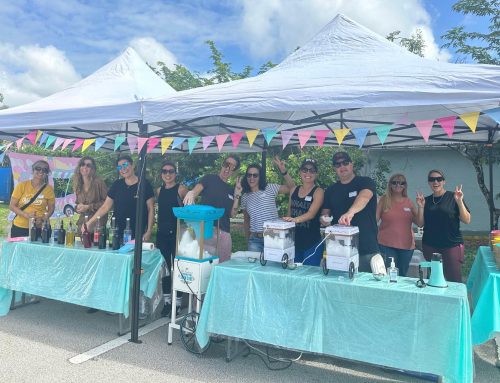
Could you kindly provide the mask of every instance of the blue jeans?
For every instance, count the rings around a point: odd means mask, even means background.
[[[264,248],[264,239],[255,235],[251,233],[250,234],[248,241],[248,251],[262,252]]]
[[[390,261],[389,257],[394,257],[394,259],[396,266],[399,270],[399,275],[406,276],[409,266],[414,250],[412,249],[408,250],[400,249],[389,247],[379,244],[380,250],[385,259],[386,266],[389,267],[390,265]]]

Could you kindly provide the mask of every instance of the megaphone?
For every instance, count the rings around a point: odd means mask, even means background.
[[[419,275],[420,279],[416,282],[418,287],[425,287],[426,284],[423,279],[423,275],[422,268],[430,268],[431,274],[427,284],[429,286],[441,288],[445,288],[448,287],[447,283],[444,276],[443,270],[442,255],[438,253],[433,253],[432,257],[430,262],[421,262],[419,265]]]

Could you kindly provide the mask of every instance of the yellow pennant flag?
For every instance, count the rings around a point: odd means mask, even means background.
[[[478,120],[480,113],[481,112],[468,112],[470,113],[465,113],[460,115],[459,117],[464,121],[471,130],[471,131],[475,133],[477,126]]]
[[[44,131],[38,130],[35,141],[35,143],[38,142],[39,139],[43,133],[43,132]]]
[[[171,137],[163,137],[165,138],[161,138],[161,154],[163,155],[166,151],[168,148],[172,143],[174,139]]]
[[[250,146],[251,148],[256,138],[259,133],[259,129],[254,130],[246,131],[246,135]]]
[[[94,139],[85,139],[82,145],[82,147],[81,151],[83,152],[91,145],[96,141],[95,137]]]
[[[346,128],[342,128],[340,129],[334,129],[333,132],[334,133],[336,138],[339,145],[341,145],[346,136],[350,131],[350,129]]]

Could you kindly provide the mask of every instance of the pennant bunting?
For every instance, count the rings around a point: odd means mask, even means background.
[[[440,124],[442,128],[450,138],[452,137],[454,132],[457,116],[446,116],[448,117],[437,118],[436,121]]]
[[[155,147],[159,144],[160,140],[160,138],[158,137],[151,137],[148,142],[147,153],[151,153]]]
[[[211,144],[215,137],[216,136],[205,136],[201,138],[203,139],[202,140],[203,150],[206,150],[210,144]]]
[[[75,139],[75,142],[72,150],[73,152],[79,149],[82,145],[84,140],[80,138],[81,139]]]
[[[65,139],[61,148],[63,150],[67,148],[74,140],[75,139]]]
[[[353,133],[353,134],[360,149],[362,147],[366,139],[368,133],[370,129],[368,128],[355,128],[350,131]]]
[[[492,119],[498,124],[500,124],[500,106],[499,108],[496,108],[485,110],[482,112],[487,115]]]
[[[114,147],[114,151],[115,151],[122,145],[126,138],[125,136],[119,136],[115,137]]]
[[[471,130],[471,131],[475,133],[477,126],[478,120],[480,113],[481,112],[471,112],[467,113],[464,113],[459,116]]]
[[[428,142],[430,135],[434,122],[434,120],[422,120],[418,121],[414,121],[415,125],[419,131],[423,138],[425,142]]]
[[[282,145],[283,149],[287,146],[289,142],[295,133],[294,131],[284,130],[285,131],[281,131]]]
[[[83,143],[81,151],[82,151],[82,153],[91,145],[97,140],[94,138],[92,139],[85,139]]]
[[[248,140],[250,146],[251,148],[256,138],[259,133],[260,130],[259,129],[255,129],[255,130],[246,131],[247,140]]]
[[[101,138],[97,138],[95,142],[95,150],[96,152],[104,145],[107,140],[107,138],[103,137],[99,137]]]
[[[389,124],[385,125],[380,125],[373,128],[379,139],[382,145],[384,145],[385,141],[386,140],[389,133],[392,128],[393,125],[392,124]]]
[[[242,132],[234,133],[230,134],[231,140],[232,140],[232,144],[233,148],[237,148],[244,134],[243,130]]]
[[[269,146],[272,139],[273,139],[277,132],[277,130],[273,128],[269,128],[267,129],[263,129],[262,131],[264,135],[266,141]]]
[[[36,131],[32,131],[24,137],[27,139],[34,145],[36,141],[36,139],[37,131],[35,130]]]
[[[300,147],[303,148],[308,141],[312,133],[312,131],[308,130],[302,130],[297,133]]]
[[[57,137],[56,136],[48,135],[48,136],[45,143],[45,148],[47,149],[53,144]]]
[[[341,145],[343,141],[347,135],[350,131],[350,129],[346,128],[342,128],[340,129],[334,129],[333,132],[336,138],[339,145]]]
[[[42,145],[47,139],[49,135],[46,133],[44,131],[40,138],[38,142],[39,145]]]
[[[131,153],[133,153],[136,148],[137,144],[137,137],[135,136],[128,136],[127,139],[127,143],[129,147]]]
[[[317,142],[319,146],[319,147],[323,147],[324,143],[325,140],[329,132],[329,130],[316,130],[314,131],[316,138]]]
[[[148,141],[148,138],[146,137],[138,137],[138,153],[141,152],[141,151],[144,146]]]
[[[36,135],[35,142],[35,143],[39,142],[40,137],[41,137],[44,132],[40,130],[38,130]]]
[[[17,141],[16,139],[16,143],[17,149],[20,149],[22,145],[24,138],[23,136],[21,139],[20,137]]]
[[[196,146],[201,137],[192,137],[188,138],[188,149],[190,155]]]
[[[163,155],[171,144],[172,144],[173,140],[173,138],[171,137],[163,137],[165,138],[161,138],[161,154]]]
[[[57,137],[56,139],[53,147],[52,150],[57,150],[63,143],[65,139],[61,137]]]
[[[219,152],[220,152],[226,141],[229,135],[230,134],[223,134],[221,135],[217,135],[216,138],[217,145]]]
[[[172,144],[172,149],[174,149],[182,146],[182,145],[186,139],[185,137],[175,137]]]

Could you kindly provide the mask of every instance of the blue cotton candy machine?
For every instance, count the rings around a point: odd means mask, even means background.
[[[176,217],[185,221],[186,224],[193,228],[197,238],[201,238],[201,227],[203,222],[204,229],[203,238],[205,239],[212,238],[213,232],[214,221],[222,217],[224,213],[224,208],[217,208],[206,205],[190,205],[183,207],[174,207],[173,212]]]

